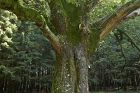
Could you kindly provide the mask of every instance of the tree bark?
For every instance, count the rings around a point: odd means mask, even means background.
[[[65,43],[62,48],[61,55],[57,55],[57,61],[55,65],[54,77],[52,87],[52,93],[89,93],[88,84],[88,65],[87,58],[85,53],[85,49],[84,47],[80,45],[76,46],[72,46],[71,44]]]
[[[84,47],[85,46],[79,45],[81,46],[76,47],[75,56],[76,60],[77,76],[78,77],[80,78],[77,78],[78,84],[79,92],[76,93],[89,93],[88,82],[88,65],[89,61],[88,63],[88,57],[86,53],[86,51]]]

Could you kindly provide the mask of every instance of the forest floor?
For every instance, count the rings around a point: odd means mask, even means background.
[[[94,92],[90,92],[93,93],[140,93],[140,91],[96,91]]]

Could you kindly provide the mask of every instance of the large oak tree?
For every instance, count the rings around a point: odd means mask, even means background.
[[[102,19],[95,22],[91,24],[89,21],[91,20],[89,14],[95,7],[99,2],[101,0],[48,0],[44,1],[46,5],[48,10],[50,11],[50,15],[43,10],[39,10],[35,8],[29,7],[27,1],[29,0],[0,0],[0,8],[2,9],[9,10],[16,14],[20,20],[26,20],[30,21],[35,22],[38,27],[43,31],[45,36],[46,36],[53,47],[56,53],[56,57],[57,61],[55,65],[55,69],[52,88],[52,93],[89,93],[88,84],[88,69],[89,57],[91,53],[93,53],[98,45],[99,41],[100,41],[112,31],[119,23],[127,18],[130,13],[131,13],[140,7],[140,0],[133,0],[125,4],[107,17],[103,17]],[[41,4],[36,6],[40,6],[44,4],[40,3]],[[40,1],[38,0],[32,0],[38,2]]]

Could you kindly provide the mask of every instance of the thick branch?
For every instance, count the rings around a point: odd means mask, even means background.
[[[140,9],[138,9],[136,10],[128,15],[129,16],[126,16],[124,20],[134,19],[135,17],[140,16]]]
[[[37,26],[41,29],[43,30],[44,34],[48,39],[54,48],[59,54],[60,52],[60,47],[58,39],[50,30],[46,23],[46,21],[43,16],[44,15],[42,15],[37,11],[35,9],[29,8],[23,6],[23,0],[0,0],[0,9],[10,10],[11,11],[17,15],[19,19],[23,20],[27,20],[36,22]]]
[[[43,31],[45,37],[46,36],[52,45],[56,52],[56,53],[60,53],[61,51],[61,46],[59,42],[59,40],[51,31],[47,25],[44,25],[44,27],[40,29],[44,30]]]
[[[140,0],[134,0],[132,1],[127,3],[123,6],[110,16],[106,18],[102,23],[101,21],[100,28],[101,28],[100,39],[102,39],[112,31],[122,20],[126,18],[126,16],[127,16],[134,11],[139,8],[140,8]]]
[[[16,14],[18,17],[19,18],[22,20],[30,20],[36,22],[42,22],[42,18],[39,13],[35,10],[30,8],[27,8],[23,6],[23,0],[0,0],[0,8],[5,10],[9,10]]]

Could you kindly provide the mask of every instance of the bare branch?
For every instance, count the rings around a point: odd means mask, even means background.
[[[138,9],[134,11],[124,18],[124,20],[133,19],[138,16],[140,16],[140,9]]]
[[[116,37],[116,41],[117,41],[120,47],[121,52],[122,56],[123,57],[125,62],[127,62],[127,59],[123,50],[123,47],[120,39],[119,38],[118,34],[116,33],[114,33],[115,37]]]
[[[57,37],[57,36],[54,35],[54,33],[52,33],[48,26],[47,27],[46,21],[43,15],[42,15],[37,11],[34,9],[25,7],[24,5],[23,7],[23,0],[0,0],[0,9],[8,10],[16,14],[18,18],[22,20],[26,20],[35,22],[38,27],[43,30],[44,35],[46,36],[58,54],[59,52],[60,54],[60,46],[59,41]]]
[[[117,29],[117,31],[118,31],[124,35],[128,38],[130,43],[140,52],[140,48],[139,47],[134,41],[132,38],[133,37],[131,37],[125,32],[120,29]]]
[[[137,9],[140,8],[140,0],[134,0],[132,1],[127,3],[120,8],[114,13],[110,16],[106,18],[103,22],[100,23],[100,27],[101,31],[100,36],[100,41],[102,39],[110,33],[117,25],[131,13]]]

